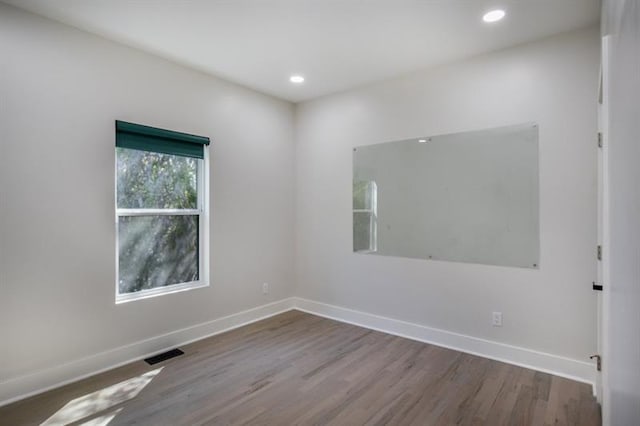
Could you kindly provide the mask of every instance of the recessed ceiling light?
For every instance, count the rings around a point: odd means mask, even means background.
[[[483,21],[485,22],[492,23],[501,20],[506,15],[505,11],[500,9],[495,9],[497,10],[492,10],[483,15]]]
[[[425,143],[428,141],[425,139],[419,139],[418,142],[421,143]]]
[[[289,80],[290,80],[290,82],[298,84],[302,83],[306,80],[305,79],[303,76],[299,75],[292,75]]]

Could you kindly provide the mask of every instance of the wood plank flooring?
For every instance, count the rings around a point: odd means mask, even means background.
[[[0,425],[72,424],[111,425],[202,425],[206,424],[313,425],[600,425],[600,412],[589,385],[534,371],[342,323],[296,311],[292,311],[182,347],[186,355],[152,366],[140,361],[34,397],[0,408]]]

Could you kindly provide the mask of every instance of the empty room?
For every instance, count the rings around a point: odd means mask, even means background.
[[[640,6],[638,0],[0,0],[0,425],[533,425],[638,426],[640,422]]]

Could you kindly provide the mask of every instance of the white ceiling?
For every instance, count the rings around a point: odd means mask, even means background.
[[[305,100],[477,54],[510,46],[589,25],[599,20],[600,0],[180,0],[1,0],[19,7],[152,53],[275,96],[295,102]],[[494,24],[485,24],[481,19],[483,13],[495,7],[506,9],[506,19]],[[304,74],[307,82],[297,87],[287,80],[292,73]]]

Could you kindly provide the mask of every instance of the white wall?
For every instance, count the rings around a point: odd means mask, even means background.
[[[599,45],[597,28],[591,28],[471,59],[467,61],[299,104],[296,113],[296,221],[296,263],[298,296],[322,302],[583,361],[596,350],[596,296],[590,286],[596,275],[596,140]],[[436,135],[516,124],[532,121],[540,124],[540,195],[541,265],[539,270],[352,254],[351,207],[352,147],[426,135]],[[496,329],[491,326],[491,311],[503,311],[505,326]]]
[[[294,183],[293,109],[292,105],[71,28],[0,4],[0,263],[0,389],[5,381],[210,320],[293,295]],[[211,136],[211,285],[207,288],[123,304],[115,305],[114,154],[114,123],[116,119]],[[261,282],[269,282],[272,288],[267,296],[261,293]]]
[[[640,157],[640,5],[636,0],[606,0],[603,4],[603,32],[608,38],[608,70],[605,88],[605,104],[608,128],[605,146],[608,155],[609,221],[609,272],[604,281],[604,351],[603,363],[604,379],[603,419],[605,425],[623,426],[637,424],[640,417],[640,187],[640,169],[638,165]]]

